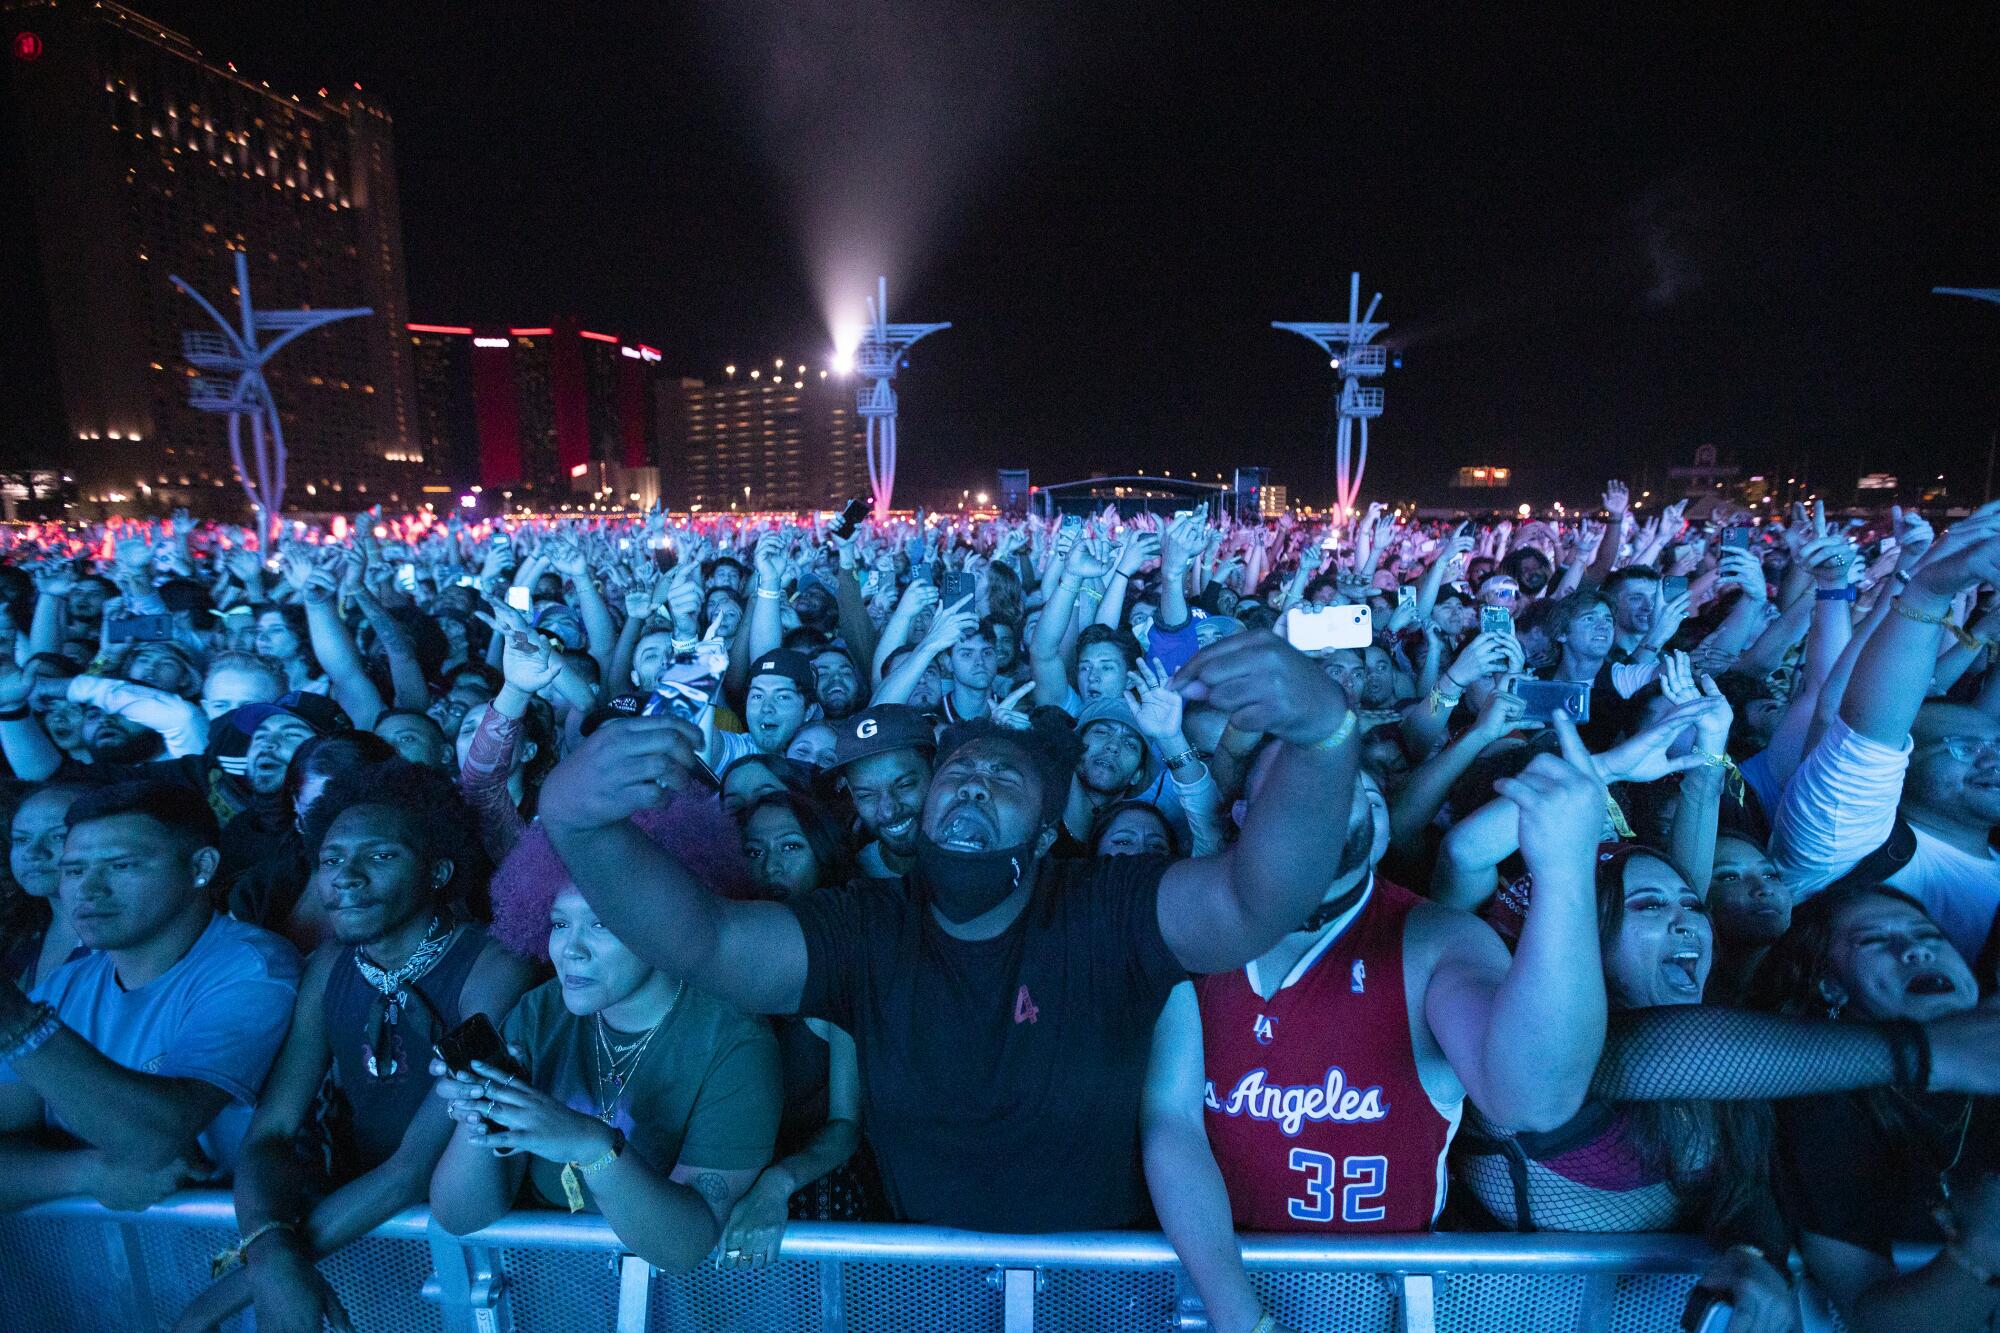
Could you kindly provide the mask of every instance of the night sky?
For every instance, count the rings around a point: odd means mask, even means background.
[[[1006,13],[984,0],[566,5],[141,0],[137,7],[284,92],[360,80],[395,116],[412,318],[537,323],[562,312],[661,347],[671,368],[715,378],[725,360],[825,358],[830,283],[887,265],[894,318],[956,323],[916,349],[902,380],[903,487],[990,486],[992,467],[1020,463],[1048,482],[1106,468],[1220,469],[1263,461],[1309,501],[1331,493],[1327,363],[1271,319],[1344,319],[1347,271],[1358,267],[1406,364],[1388,376],[1367,494],[1429,493],[1461,463],[1514,465],[1522,498],[1583,498],[1610,469],[1655,480],[1706,440],[1753,471],[1798,472],[1837,490],[1864,469],[1951,477],[1956,495],[1980,498],[1990,433],[2000,421],[2000,308],[1928,295],[1932,285],[2000,286],[2000,12],[1988,6],[1884,6],[1871,29],[1834,7],[1735,5],[1679,14],[1582,6],[1569,21],[1525,17],[1533,7],[1330,4],[1171,6],[1077,4]]]

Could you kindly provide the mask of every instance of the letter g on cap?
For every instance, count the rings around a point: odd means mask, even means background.
[[[879,731],[878,720],[871,718],[860,720],[855,732],[856,738],[863,740],[873,738]]]

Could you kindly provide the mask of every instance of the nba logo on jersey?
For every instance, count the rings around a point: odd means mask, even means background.
[[[1265,1015],[1259,1014],[1255,1020],[1253,1026],[1253,1036],[1260,1045],[1270,1045],[1274,1040],[1274,1024],[1272,1019]]]
[[[1357,959],[1353,964],[1351,972],[1351,992],[1357,994],[1365,993],[1365,981],[1366,971],[1364,962]]]

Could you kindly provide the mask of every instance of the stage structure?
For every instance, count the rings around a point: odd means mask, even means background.
[[[897,371],[907,365],[904,354],[911,345],[925,336],[951,327],[950,323],[894,324],[887,322],[886,277],[878,277],[877,294],[868,300],[869,324],[855,353],[855,367],[868,381],[857,390],[857,412],[865,420],[867,461],[876,517],[885,519],[890,510],[894,485],[897,444],[897,398],[892,384]]]
[[[183,279],[170,275],[170,282],[198,304],[216,324],[218,332],[193,330],[182,332],[183,357],[201,373],[189,382],[189,403],[197,409],[226,415],[231,461],[258,516],[260,540],[270,540],[285,492],[286,453],[280,416],[262,369],[279,350],[302,334],[331,322],[373,314],[372,308],[257,310],[253,305],[245,253],[237,250],[233,255],[241,328],[233,327],[212,304]],[[243,418],[250,418],[253,466],[247,466],[241,440]],[[278,335],[260,345],[259,334]]]
[[[1359,308],[1359,274],[1350,274],[1350,304],[1348,320],[1343,323],[1303,322],[1273,322],[1273,328],[1294,332],[1316,344],[1330,358],[1330,366],[1340,377],[1340,387],[1335,406],[1337,415],[1336,454],[1338,511],[1343,518],[1354,514],[1367,459],[1369,421],[1382,415],[1384,394],[1380,387],[1363,387],[1362,380],[1382,376],[1389,365],[1388,349],[1371,341],[1389,326],[1372,320],[1382,294],[1375,293],[1364,314]]]

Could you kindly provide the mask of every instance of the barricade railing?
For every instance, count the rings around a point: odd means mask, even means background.
[[[602,1217],[522,1210],[471,1236],[451,1237],[421,1209],[412,1208],[321,1265],[361,1333],[598,1333],[1121,1333],[1198,1333],[1208,1322],[1168,1243],[1157,1232],[996,1235],[905,1225],[795,1223],[786,1230],[779,1263],[763,1271],[662,1275],[625,1251]],[[1671,1235],[1453,1234],[1383,1237],[1246,1236],[1241,1240],[1246,1266],[1267,1308],[1290,1328],[1378,1333],[1468,1333],[1487,1329],[1606,1333],[1677,1328],[1687,1292],[1713,1252],[1697,1238]],[[0,1220],[0,1325],[14,1333],[63,1333],[90,1328],[164,1331],[208,1281],[208,1259],[237,1238],[233,1207],[226,1192],[184,1193],[142,1214],[112,1213],[88,1201],[63,1201]]]

